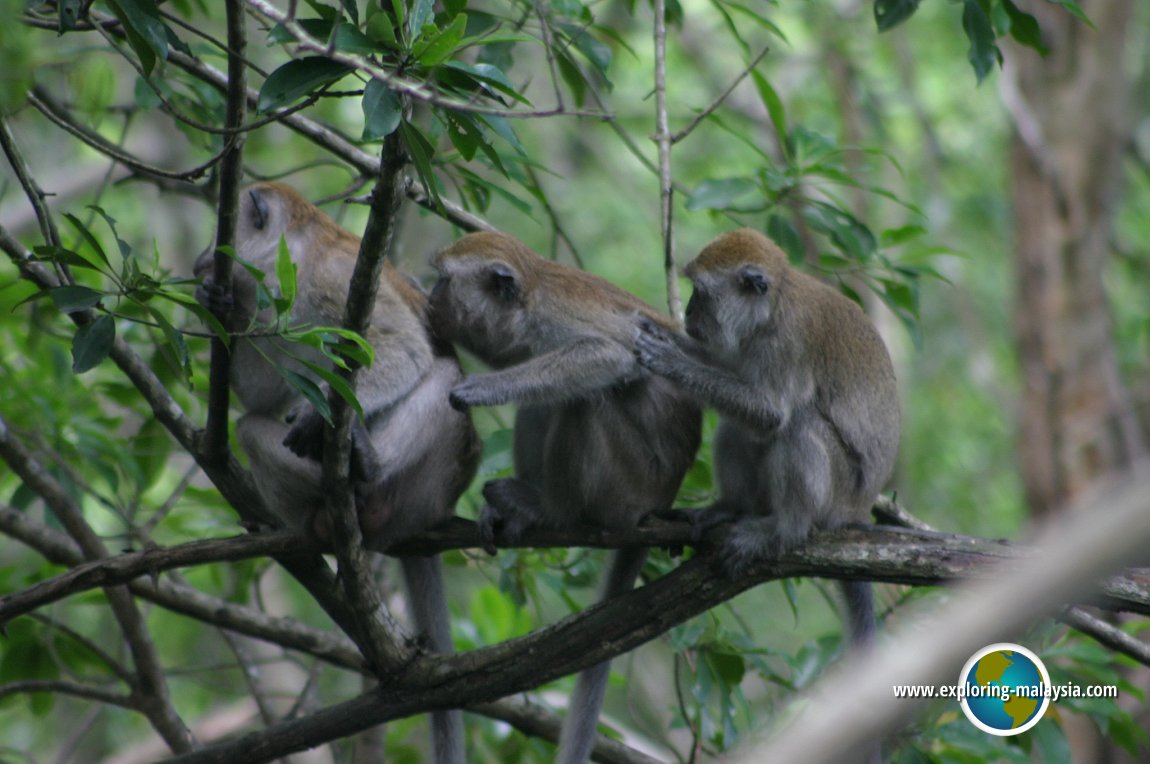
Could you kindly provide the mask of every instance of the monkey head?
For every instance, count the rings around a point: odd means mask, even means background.
[[[501,233],[481,232],[466,235],[438,254],[432,262],[440,276],[431,290],[429,313],[433,333],[441,339],[457,343],[493,367],[505,367],[520,362],[529,355],[529,350],[518,339],[524,336],[522,324],[529,309],[532,269],[523,265],[525,260],[538,257],[514,238]]]
[[[741,229],[718,236],[685,269],[685,274],[693,282],[694,290],[686,309],[686,331],[693,338],[720,352],[737,352],[742,339],[770,329],[776,311],[784,306],[790,265],[784,252],[767,237],[751,229]]]

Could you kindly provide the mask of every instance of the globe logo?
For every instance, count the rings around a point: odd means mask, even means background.
[[[961,693],[961,707],[970,722],[986,733],[999,736],[1012,736],[1027,731],[1040,721],[1049,705],[1051,696],[1051,682],[1045,665],[1033,652],[1019,645],[1010,643],[995,643],[979,650],[965,664],[958,682]]]

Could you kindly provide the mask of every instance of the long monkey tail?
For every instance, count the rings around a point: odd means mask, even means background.
[[[598,720],[610,672],[610,661],[606,661],[587,669],[579,675],[569,703],[568,715],[561,729],[558,751],[555,760],[555,764],[582,764],[589,760],[596,735]],[[626,548],[615,553],[602,591],[601,600],[606,600],[631,590],[645,562],[648,552],[647,548]]]
[[[851,645],[855,648],[866,647],[874,640],[876,625],[872,585],[869,581],[843,580],[839,583],[845,599],[847,615],[847,629]]]
[[[451,636],[442,565],[438,556],[426,557],[402,557],[401,562],[408,593],[408,601],[413,613],[415,623],[421,634],[426,637],[429,647],[435,652],[449,654],[454,652]],[[464,728],[461,710],[438,710],[431,713],[431,728],[435,764],[465,764]]]

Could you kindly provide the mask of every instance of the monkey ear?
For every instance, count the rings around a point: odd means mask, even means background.
[[[254,218],[253,223],[257,230],[263,230],[267,225],[270,212],[267,201],[257,188],[248,192],[253,203],[252,209]]]
[[[760,295],[764,294],[768,291],[769,285],[769,280],[766,275],[756,267],[752,266],[745,266],[739,270],[740,285],[745,289]]]
[[[499,299],[507,303],[512,303],[518,301],[521,291],[515,271],[509,266],[503,263],[493,263],[489,269],[490,283],[492,290]]]

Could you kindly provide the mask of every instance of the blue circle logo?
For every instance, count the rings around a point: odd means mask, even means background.
[[[961,706],[969,721],[984,732],[999,736],[1012,736],[1027,731],[1040,721],[1050,703],[1052,685],[1045,665],[1033,652],[1019,645],[1010,643],[995,643],[979,650],[966,663],[960,676]]]

